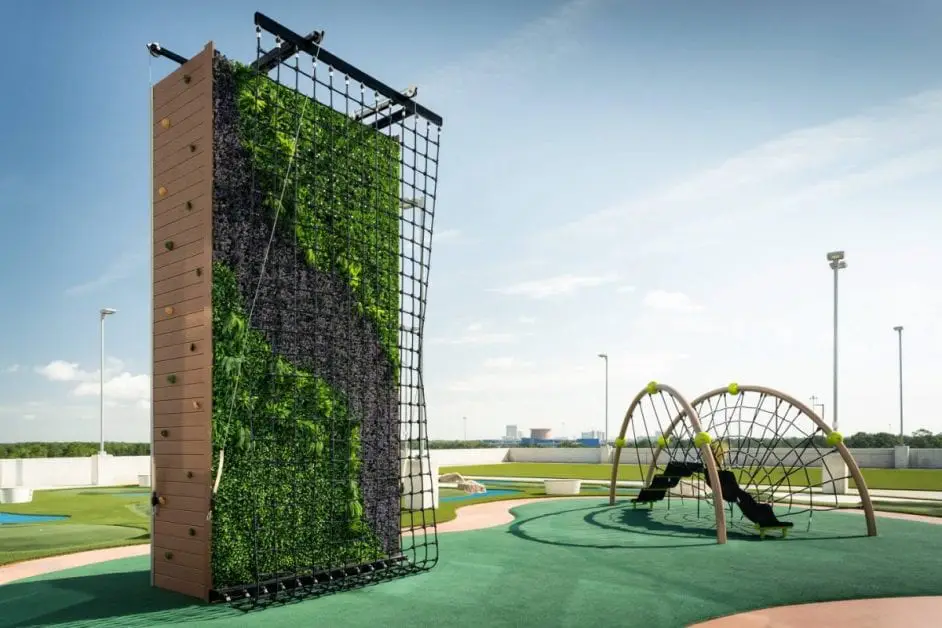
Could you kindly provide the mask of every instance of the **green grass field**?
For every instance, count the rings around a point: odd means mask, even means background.
[[[0,565],[76,552],[149,542],[149,491],[135,487],[117,487],[35,491],[32,503],[2,505],[2,512],[17,514],[52,515],[67,516],[67,520],[37,523],[7,524],[0,526]],[[530,484],[513,484],[501,488],[513,488],[521,493],[491,495],[487,494],[469,499],[442,502],[434,514],[436,523],[455,519],[459,508],[472,504],[513,499],[545,496],[541,486]],[[432,511],[410,513],[405,511],[401,516],[401,524],[403,528],[431,523]],[[463,496],[465,492],[443,487],[440,497]],[[600,494],[598,489],[587,488],[582,492],[587,495]]]
[[[455,519],[457,515],[457,510],[468,505],[510,500],[547,497],[542,485],[531,483],[500,483],[500,489],[512,489],[520,492],[508,494],[491,494],[485,493],[478,497],[456,501],[439,501],[439,508],[434,511],[435,523],[442,523]],[[408,528],[413,524],[417,526],[431,522],[432,511],[428,510],[423,512],[403,513],[401,517],[401,527]],[[580,494],[584,496],[602,496],[607,495],[608,487],[583,486]],[[447,488],[442,488],[439,493],[440,499],[444,497],[466,495],[463,491]],[[617,489],[616,496],[633,496],[637,494],[637,490],[627,489]]]
[[[149,542],[149,492],[136,487],[35,491],[32,503],[3,505],[2,511],[17,514],[66,515],[69,520],[43,523],[0,525],[0,565],[32,559],[88,550]],[[522,463],[443,467],[441,473],[455,472],[468,476],[538,478],[575,478],[589,480],[606,480],[610,478],[611,466],[601,464]],[[864,469],[863,474],[871,488],[905,490],[942,490],[942,470],[922,470]],[[434,512],[434,520],[440,524],[454,519],[460,507],[483,503],[545,496],[542,485],[530,483],[510,483],[501,487],[520,491],[512,494],[485,494],[476,498],[442,502]],[[931,502],[888,502],[875,500],[873,505],[879,510],[942,517],[942,504]],[[403,528],[431,523],[433,512],[426,511],[401,514],[401,524]],[[820,482],[820,470],[810,468],[807,477],[803,471],[790,476],[791,485]],[[641,471],[637,465],[620,465],[619,480],[641,480]],[[759,482],[777,483],[782,477],[782,470],[768,469],[758,473]],[[583,486],[582,495],[605,495],[607,487]],[[440,497],[461,496],[463,492],[456,489],[442,488]],[[619,489],[618,495],[633,495],[635,491]]]
[[[53,515],[68,516],[68,520],[23,524],[5,524],[0,527],[0,565],[31,559],[88,550],[147,542],[149,538],[149,493],[135,487],[34,491],[32,503],[23,504],[5,504],[1,507],[3,512],[18,514]]]
[[[466,476],[539,478],[565,478],[591,480],[609,480],[611,476],[611,464],[524,463],[500,463],[497,464],[441,467],[440,473],[459,473]],[[880,489],[942,491],[942,469],[863,469],[862,473],[870,489]],[[821,472],[818,467],[789,474],[789,480],[792,485],[815,485],[821,483]],[[780,482],[785,472],[780,468],[766,468],[754,474],[758,484]],[[618,480],[642,480],[642,469],[636,464],[623,464],[619,467]],[[753,471],[739,470],[740,479]],[[850,486],[855,486],[852,480]]]

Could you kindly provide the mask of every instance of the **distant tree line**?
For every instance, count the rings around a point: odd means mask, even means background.
[[[87,457],[95,454],[100,446],[98,442],[25,442],[0,444],[0,459],[34,458]],[[891,448],[899,443],[899,436],[885,432],[873,433],[858,432],[843,439],[848,448]],[[495,440],[431,440],[428,449],[479,449],[508,447],[506,443]],[[803,446],[807,439],[791,437],[777,440],[771,439],[742,439],[729,444],[743,448],[757,448],[773,446],[784,448]],[[942,448],[942,432],[934,434],[926,429],[920,429],[904,437],[904,443],[913,448]],[[105,442],[106,453],[116,456],[135,456],[150,455],[150,443]],[[629,441],[629,446],[648,448],[655,446],[653,439],[643,438],[634,443]],[[577,441],[563,441],[556,446],[563,448],[580,448],[586,446]],[[827,448],[823,436],[816,435],[813,442],[820,448]],[[674,442],[672,446],[690,447],[690,442]],[[527,445],[515,444],[514,447],[539,447],[539,445]],[[723,439],[728,442],[733,439]]]
[[[16,443],[0,444],[0,459],[34,458],[88,457],[96,454],[100,446],[98,442],[24,442]],[[150,455],[150,443],[106,442],[105,449],[107,453],[116,456],[133,456]]]

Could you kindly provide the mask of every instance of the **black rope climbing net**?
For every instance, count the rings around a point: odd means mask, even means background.
[[[837,453],[836,442],[829,443],[822,429],[799,404],[766,391],[748,390],[732,394],[728,392],[718,393],[695,402],[695,407],[704,428],[718,441],[723,452],[720,467],[736,471],[741,488],[762,502],[772,504],[780,518],[793,518],[806,513],[810,519],[816,510],[831,510],[841,507],[840,495],[845,492],[853,478],[845,465],[833,463]]]
[[[428,569],[437,562],[437,540],[431,488],[422,369],[422,343],[437,181],[441,118],[413,101],[416,90],[396,91],[322,48],[323,32],[301,36],[256,13],[256,60],[247,66],[217,56],[214,66],[215,95],[213,303],[214,371],[212,554],[214,598],[255,603],[324,593]]]
[[[851,483],[854,477],[841,459],[838,450],[839,434],[829,436],[804,405],[770,389],[734,386],[734,390],[722,389],[693,400],[692,406],[702,429],[709,437],[709,446],[720,473],[731,472],[738,486],[757,503],[771,505],[776,517],[785,520],[807,514],[809,527],[815,511],[858,505]],[[709,516],[713,508],[701,509],[701,501],[710,504],[718,497],[709,485],[697,436],[680,402],[669,391],[657,390],[640,398],[629,419],[630,432],[623,455],[633,456],[643,485],[640,502],[649,503],[664,500],[669,508],[672,499],[695,499],[698,516]],[[727,523],[741,523],[746,515],[729,504]]]

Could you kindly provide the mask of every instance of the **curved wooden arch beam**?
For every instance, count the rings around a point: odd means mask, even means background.
[[[667,393],[677,402],[681,409],[681,413],[671,424],[671,430],[683,416],[687,416],[691,427],[698,434],[702,429],[698,416],[689,402],[681,396],[679,392],[667,385],[652,382],[635,396],[626,413],[616,443],[616,449],[614,454],[609,495],[609,504],[614,505],[618,469],[622,445],[617,444],[623,442],[633,414],[643,398],[660,392]],[[709,443],[704,443],[699,449],[712,486],[720,486],[717,467]],[[727,533],[723,500],[714,499],[715,518],[718,544],[725,544],[727,540]]]
[[[868,536],[877,536],[875,515],[867,485],[857,464],[849,450],[843,442],[839,442],[836,447],[854,479],[864,512],[867,526]],[[815,412],[804,403],[785,393],[778,390],[762,386],[738,385],[738,392],[753,392],[766,395],[788,403],[797,408],[814,422],[816,426],[822,430],[826,436],[834,432]],[[731,394],[729,386],[714,389],[703,394],[693,400],[690,405],[697,408],[708,398],[724,394]]]

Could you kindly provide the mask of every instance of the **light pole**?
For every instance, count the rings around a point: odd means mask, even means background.
[[[608,398],[608,384],[609,374],[608,365],[609,365],[607,353],[599,353],[598,356],[604,360],[605,366],[605,420],[603,436],[603,442],[606,446],[608,443],[608,405],[609,407]]]
[[[463,417],[463,423],[464,441],[467,441],[467,417]]]
[[[898,338],[899,372],[899,433],[900,445],[905,445],[904,437],[903,404],[903,369],[902,346],[902,336],[903,326],[897,326],[893,328],[897,332]]]
[[[101,308],[100,312],[100,403],[100,445],[99,454],[103,456],[105,454],[103,425],[104,403],[104,367],[105,355],[104,330],[105,318],[109,315],[115,314],[117,310],[110,308]]]
[[[837,432],[838,426],[838,276],[839,270],[847,268],[844,251],[835,251],[827,254],[827,258],[830,267],[833,271],[833,386],[833,396],[832,400],[833,408],[833,418],[832,429]]]

